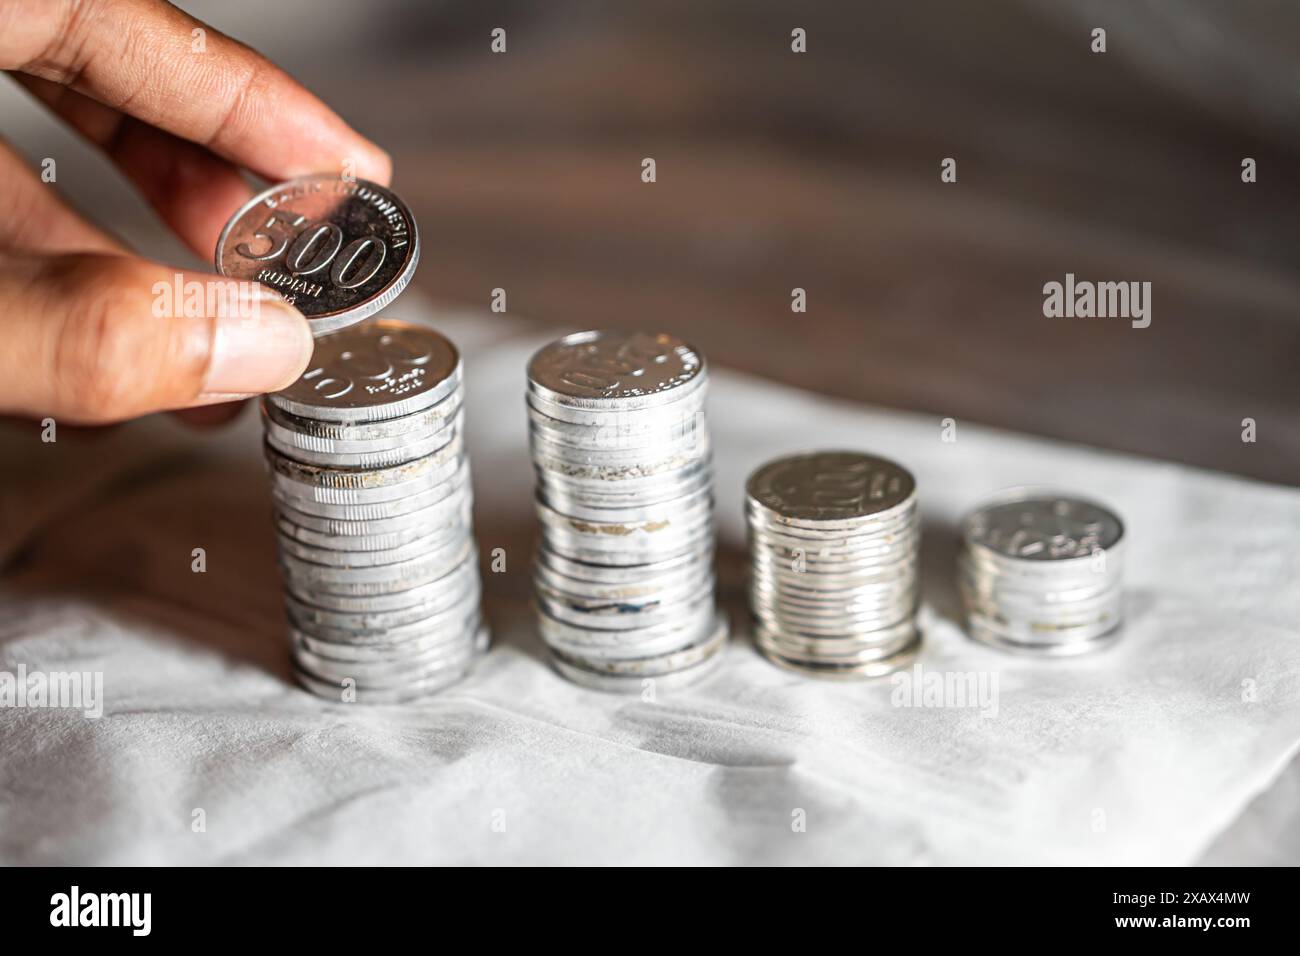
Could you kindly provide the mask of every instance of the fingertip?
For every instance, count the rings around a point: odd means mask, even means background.
[[[370,165],[371,167],[370,174],[362,177],[383,186],[387,186],[391,183],[393,167],[391,155],[385,150],[371,144],[373,152]]]
[[[305,316],[277,296],[264,293],[246,301],[247,315],[220,315],[214,318],[215,325],[210,363],[201,393],[210,395],[257,394],[281,390],[296,381],[305,370],[314,350],[314,340]]]

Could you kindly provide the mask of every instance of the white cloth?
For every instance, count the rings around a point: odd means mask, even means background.
[[[82,441],[67,430],[45,445],[35,425],[0,436],[0,563],[0,670],[102,671],[105,715],[96,721],[68,709],[0,709],[0,863],[1191,863],[1286,764],[1300,740],[1300,561],[1300,491],[958,424],[957,442],[943,443],[939,420],[837,403],[716,369],[709,412],[717,465],[721,597],[737,625],[722,671],[698,686],[647,702],[580,689],[550,671],[530,622],[528,577],[534,526],[522,391],[525,360],[540,340],[480,317],[441,317],[438,324],[466,350],[467,414],[481,549],[504,548],[507,571],[484,576],[495,646],[469,680],[423,705],[377,708],[321,702],[290,683],[257,416],[222,434],[193,433],[162,417]],[[892,682],[825,683],[773,668],[749,644],[743,607],[742,483],[749,470],[778,453],[816,447],[862,448],[900,460],[918,476],[924,524],[925,647],[920,664],[928,671],[998,674],[997,710],[895,706]],[[1113,504],[1128,523],[1128,624],[1117,648],[1093,658],[1044,662],[999,654],[962,637],[953,577],[957,518],[973,501],[1004,486],[1028,482],[1074,488]],[[190,570],[195,547],[206,549],[207,572]]]

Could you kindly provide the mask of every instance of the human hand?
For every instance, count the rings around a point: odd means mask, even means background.
[[[238,173],[240,166],[272,182],[334,169],[387,185],[392,167],[386,154],[349,127],[320,101],[262,56],[160,0],[0,0],[0,67],[76,130],[101,148],[193,252],[209,260],[225,220],[253,194]],[[302,373],[312,353],[312,337],[304,317],[269,290],[204,273],[187,272],[132,256],[118,241],[74,211],[0,140],[0,412],[89,424],[117,421],[158,410],[188,408],[198,418],[207,406],[285,387]],[[161,310],[156,289],[194,281],[211,290],[199,315],[173,301]]]

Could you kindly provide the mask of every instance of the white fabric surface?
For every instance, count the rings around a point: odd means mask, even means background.
[[[468,412],[481,549],[506,548],[507,573],[485,576],[495,647],[468,681],[426,704],[389,709],[321,702],[290,684],[256,415],[220,435],[194,433],[161,418],[81,441],[65,429],[56,444],[40,444],[36,426],[0,435],[0,563],[0,669],[103,671],[106,714],[96,721],[69,710],[0,710],[0,863],[1191,863],[1279,772],[1300,742],[1300,567],[1293,544],[1300,532],[1300,492],[960,424],[957,443],[941,443],[938,420],[832,402],[715,369],[709,419],[716,444],[721,594],[738,627],[722,671],[697,687],[646,702],[573,687],[547,668],[526,605],[533,524],[522,393],[524,361],[539,341],[482,317],[440,317],[438,324],[466,349]],[[744,630],[742,494],[747,471],[776,454],[815,447],[862,447],[903,461],[918,477],[924,521],[926,670],[999,673],[997,716],[974,709],[893,707],[891,682],[828,684],[775,669],[756,655]],[[1119,647],[1093,659],[1041,662],[998,654],[961,636],[953,579],[956,519],[978,497],[1024,482],[1074,487],[1114,504],[1129,524],[1128,625]],[[191,573],[191,548],[206,548],[208,573]],[[795,810],[805,812],[806,833],[792,830]],[[206,831],[193,832],[194,810],[204,810]]]

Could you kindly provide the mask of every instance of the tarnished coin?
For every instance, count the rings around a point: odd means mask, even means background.
[[[356,423],[374,422],[401,417],[434,406],[458,387],[461,378],[459,353],[447,339],[429,328],[397,320],[381,319],[318,339],[308,370],[292,385],[268,396],[268,402],[294,415],[333,422]]]
[[[413,276],[419,257],[419,237],[414,218],[405,203],[390,190],[369,181],[316,174],[276,184],[250,200],[231,217],[218,238],[214,262],[220,275],[260,282],[277,291],[307,317],[315,335],[322,335],[350,325],[377,313],[397,297]]]
[[[866,519],[879,519],[894,509],[909,502],[915,492],[915,480],[907,470],[889,460],[853,452],[820,452],[781,458],[764,465],[750,476],[746,489],[751,500],[771,512],[779,522],[828,530],[861,524]]]
[[[283,447],[319,452],[355,453],[395,448],[446,429],[462,418],[459,391],[454,391],[443,400],[426,410],[394,419],[360,423],[326,422],[294,415],[283,410],[266,400],[262,401],[263,424],[269,439],[276,438]]]

